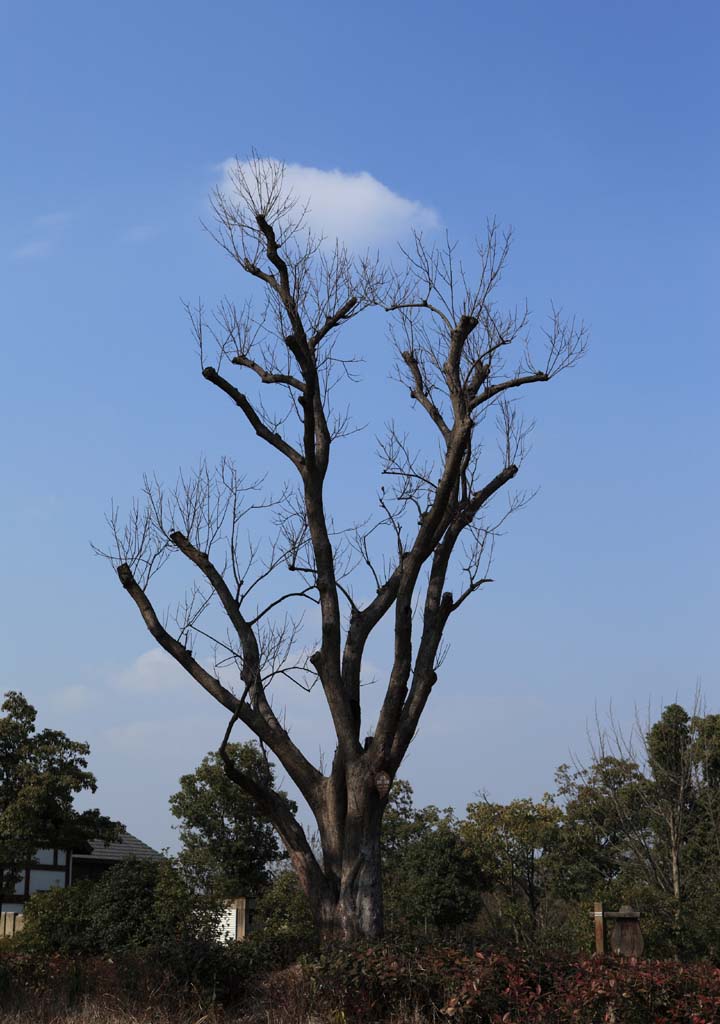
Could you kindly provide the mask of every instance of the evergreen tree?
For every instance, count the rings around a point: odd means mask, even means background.
[[[84,846],[90,839],[101,838],[111,840],[117,838],[122,826],[102,815],[96,809],[79,812],[73,806],[74,796],[85,791],[96,792],[96,778],[87,768],[90,749],[88,744],[71,740],[64,732],[50,729],[36,730],[37,711],[20,692],[9,691],[0,708],[0,791],[0,897],[13,891],[19,870],[41,848],[73,849]]]
[[[178,828],[183,846],[178,860],[200,888],[215,895],[228,898],[257,894],[269,883],[273,864],[283,856],[274,827],[259,812],[251,798],[228,778],[218,754],[210,752],[195,771],[180,778],[180,790],[170,798],[171,811],[180,821]],[[241,769],[264,786],[275,786],[274,771],[255,742],[228,745],[228,754]]]

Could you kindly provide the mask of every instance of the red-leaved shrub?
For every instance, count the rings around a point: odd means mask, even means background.
[[[320,1004],[329,1010],[341,1011],[349,1022],[379,1022],[397,1013],[401,1006],[430,1017],[482,1024],[598,1024],[615,1021],[619,1024],[720,1024],[720,970],[708,965],[646,960],[626,961],[613,958],[539,958],[482,953],[468,954],[449,949],[402,951],[388,946],[339,951],[308,967]]]

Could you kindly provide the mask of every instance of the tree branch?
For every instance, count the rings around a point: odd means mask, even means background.
[[[231,358],[231,363],[250,369],[258,375],[263,383],[268,384],[282,384],[294,388],[302,393],[305,391],[305,384],[297,378],[289,374],[275,373],[267,370],[259,364],[245,355],[238,354]]]
[[[271,430],[268,426],[259,416],[247,397],[212,367],[205,367],[202,371],[203,377],[221,390],[230,397],[241,410],[255,431],[257,435],[288,458],[298,469],[302,470],[303,464],[303,459],[299,452],[286,441],[278,433]]]
[[[543,372],[537,372],[537,373],[516,377],[493,385],[485,389],[474,397],[470,402],[470,409],[473,410],[497,395],[509,389],[519,387],[536,382],[546,382],[551,379],[550,374]]]
[[[128,565],[123,564],[118,567],[117,572],[121,583],[137,606],[149,631],[163,649],[168,653],[217,701],[232,712],[270,748],[282,762],[312,806],[317,802],[317,791],[322,779],[321,773],[302,755],[270,710],[270,719],[266,718],[262,711],[243,702],[202,666],[182,643],[170,635],[162,625],[148,597],[136,581]],[[258,690],[262,692],[262,701],[267,703],[261,685]]]
[[[357,297],[352,296],[330,316],[326,317],[325,321],[321,327],[314,333],[310,339],[310,345],[312,349],[316,349],[319,344],[330,332],[341,324],[344,320],[348,318],[352,310],[357,306],[359,301]]]
[[[412,398],[420,402],[440,431],[447,444],[450,437],[450,430],[438,408],[428,394],[417,359],[412,351],[406,350],[401,353],[403,360],[409,368],[415,385],[410,394]]]
[[[327,884],[320,867],[304,832],[291,810],[286,798],[270,788],[263,785],[250,774],[239,769],[230,756],[227,749],[233,727],[238,717],[237,710],[230,720],[218,752],[227,777],[247,793],[265,813],[279,833],[295,869],[300,877],[309,879],[310,883],[309,892],[323,893]]]
[[[470,525],[481,508],[518,473],[518,468],[512,465],[504,468],[490,481],[457,508],[442,540],[436,545],[426,595],[423,628],[413,673],[413,681],[408,694],[406,685],[409,674],[408,663],[412,649],[401,649],[400,657],[404,672],[396,677],[393,693],[389,688],[376,736],[378,751],[391,758],[392,764],[399,764],[416,729],[421,715],[436,679],[434,664],[447,620],[456,606],[452,594],[443,592],[450,559],[461,534]]]

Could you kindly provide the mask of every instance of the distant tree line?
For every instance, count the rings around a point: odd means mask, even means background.
[[[464,819],[434,807],[414,808],[408,783],[396,784],[386,820],[384,843],[386,911],[391,929],[409,932],[463,927],[491,945],[580,950],[588,947],[592,937],[589,915],[594,900],[616,907],[628,903],[640,910],[648,952],[656,956],[709,957],[717,961],[720,947],[720,715],[688,712],[677,703],[666,707],[658,721],[627,739],[617,727],[600,733],[588,766],[563,765],[557,770],[555,792],[540,800],[516,799],[505,805],[482,798],[468,805]]]

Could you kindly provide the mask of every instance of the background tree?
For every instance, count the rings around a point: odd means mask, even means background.
[[[84,846],[88,840],[97,838],[116,839],[122,826],[104,816],[97,810],[78,811],[73,807],[74,796],[85,791],[96,792],[96,778],[86,767],[90,749],[87,744],[70,740],[64,732],[48,729],[36,730],[37,711],[20,692],[7,692],[1,707],[0,726],[0,898],[13,892],[19,869],[41,848],[73,849]]]
[[[227,776],[220,755],[210,752],[195,771],[180,778],[180,790],[170,798],[171,812],[181,822],[178,828],[183,847],[178,858],[180,863],[202,889],[219,897],[234,898],[240,896],[258,895],[270,882],[272,866],[283,856],[273,825],[260,813],[254,801]],[[238,767],[262,787],[275,788],[275,772],[256,743],[248,742],[241,744],[228,744],[227,754]]]
[[[665,708],[657,722],[636,727],[632,736],[625,736],[616,724],[600,735],[591,764],[573,770],[563,765],[558,774],[558,796],[566,803],[562,840],[565,876],[576,894],[637,904],[643,910],[654,951],[684,955],[701,954],[719,946],[720,930],[715,924],[720,906],[710,879],[716,877],[720,863],[717,833],[719,797],[717,768],[718,732],[717,716],[704,714],[698,700],[692,714],[675,703]]]
[[[393,930],[415,934],[431,931],[444,931],[472,921],[480,908],[485,877],[482,864],[462,837],[452,809],[441,810],[432,805],[417,809],[412,804],[413,791],[411,785],[403,780],[395,780],[384,818],[381,843],[387,925]]]
[[[562,813],[548,797],[538,803],[528,799],[516,799],[506,805],[491,802],[485,799],[469,804],[466,817],[461,824],[462,835],[477,859],[483,866],[492,898],[484,900],[485,911],[492,920],[495,934],[500,935],[510,930],[516,944],[536,944],[540,932],[548,923],[548,907],[555,895],[552,889],[553,878],[549,866],[549,858],[557,842]]]
[[[611,891],[613,884],[627,865],[634,860],[633,845],[653,843],[651,826],[640,793],[643,777],[638,764],[630,759],[606,755],[597,758],[587,769],[576,770],[563,763],[556,772],[556,799],[563,805],[564,817],[555,852],[555,866],[559,880],[570,898],[601,899]],[[636,839],[628,836],[627,822],[632,822]]]
[[[492,500],[518,475],[528,431],[510,398],[525,386],[548,381],[578,360],[585,348],[585,330],[553,312],[538,356],[529,344],[527,311],[502,312],[494,295],[506,264],[511,240],[491,224],[472,268],[464,268],[451,244],[439,249],[417,237],[401,274],[382,269],[377,260],[352,257],[339,243],[330,247],[304,230],[301,210],[285,188],[282,165],[257,159],[231,170],[231,189],[214,193],[215,239],[263,294],[258,310],[225,300],[210,318],[201,306],[190,311],[205,380],[232,402],[249,427],[288,468],[293,478],[275,498],[241,477],[227,459],[214,473],[204,465],[169,491],[152,479],[124,525],[113,512],[113,560],[120,580],[154,638],[231,716],[220,752],[229,777],[254,798],[281,835],[324,935],[379,935],[383,924],[379,834],[388,792],[439,677],[444,632],[451,616],[488,580],[488,564],[497,527],[524,499],[516,494],[504,509],[489,512]],[[377,505],[351,523],[339,523],[328,510],[326,487],[334,446],[353,426],[333,400],[333,388],[351,375],[352,357],[338,345],[341,328],[374,305],[391,313],[398,375],[436,437],[418,454],[403,431],[392,423],[381,442]],[[332,719],[336,745],[327,773],[300,750],[270,700],[267,688],[284,680],[321,687]],[[243,723],[277,758],[306,800],[317,823],[321,852],[317,855],[286,799],[235,764],[226,747],[235,721]],[[362,727],[361,680],[367,641],[386,616],[393,622],[393,652],[382,705],[371,735]],[[200,580],[167,628],[153,602],[149,584],[173,553],[182,556]],[[310,600],[318,604],[321,624],[310,649],[293,609]],[[247,516],[275,517],[277,532],[264,547],[260,537],[247,542]],[[197,652],[197,644],[210,634],[220,655],[214,672]],[[254,380],[265,397],[250,394],[241,379]],[[484,432],[499,430],[499,456]],[[225,614],[228,632],[216,629],[218,607]]]

